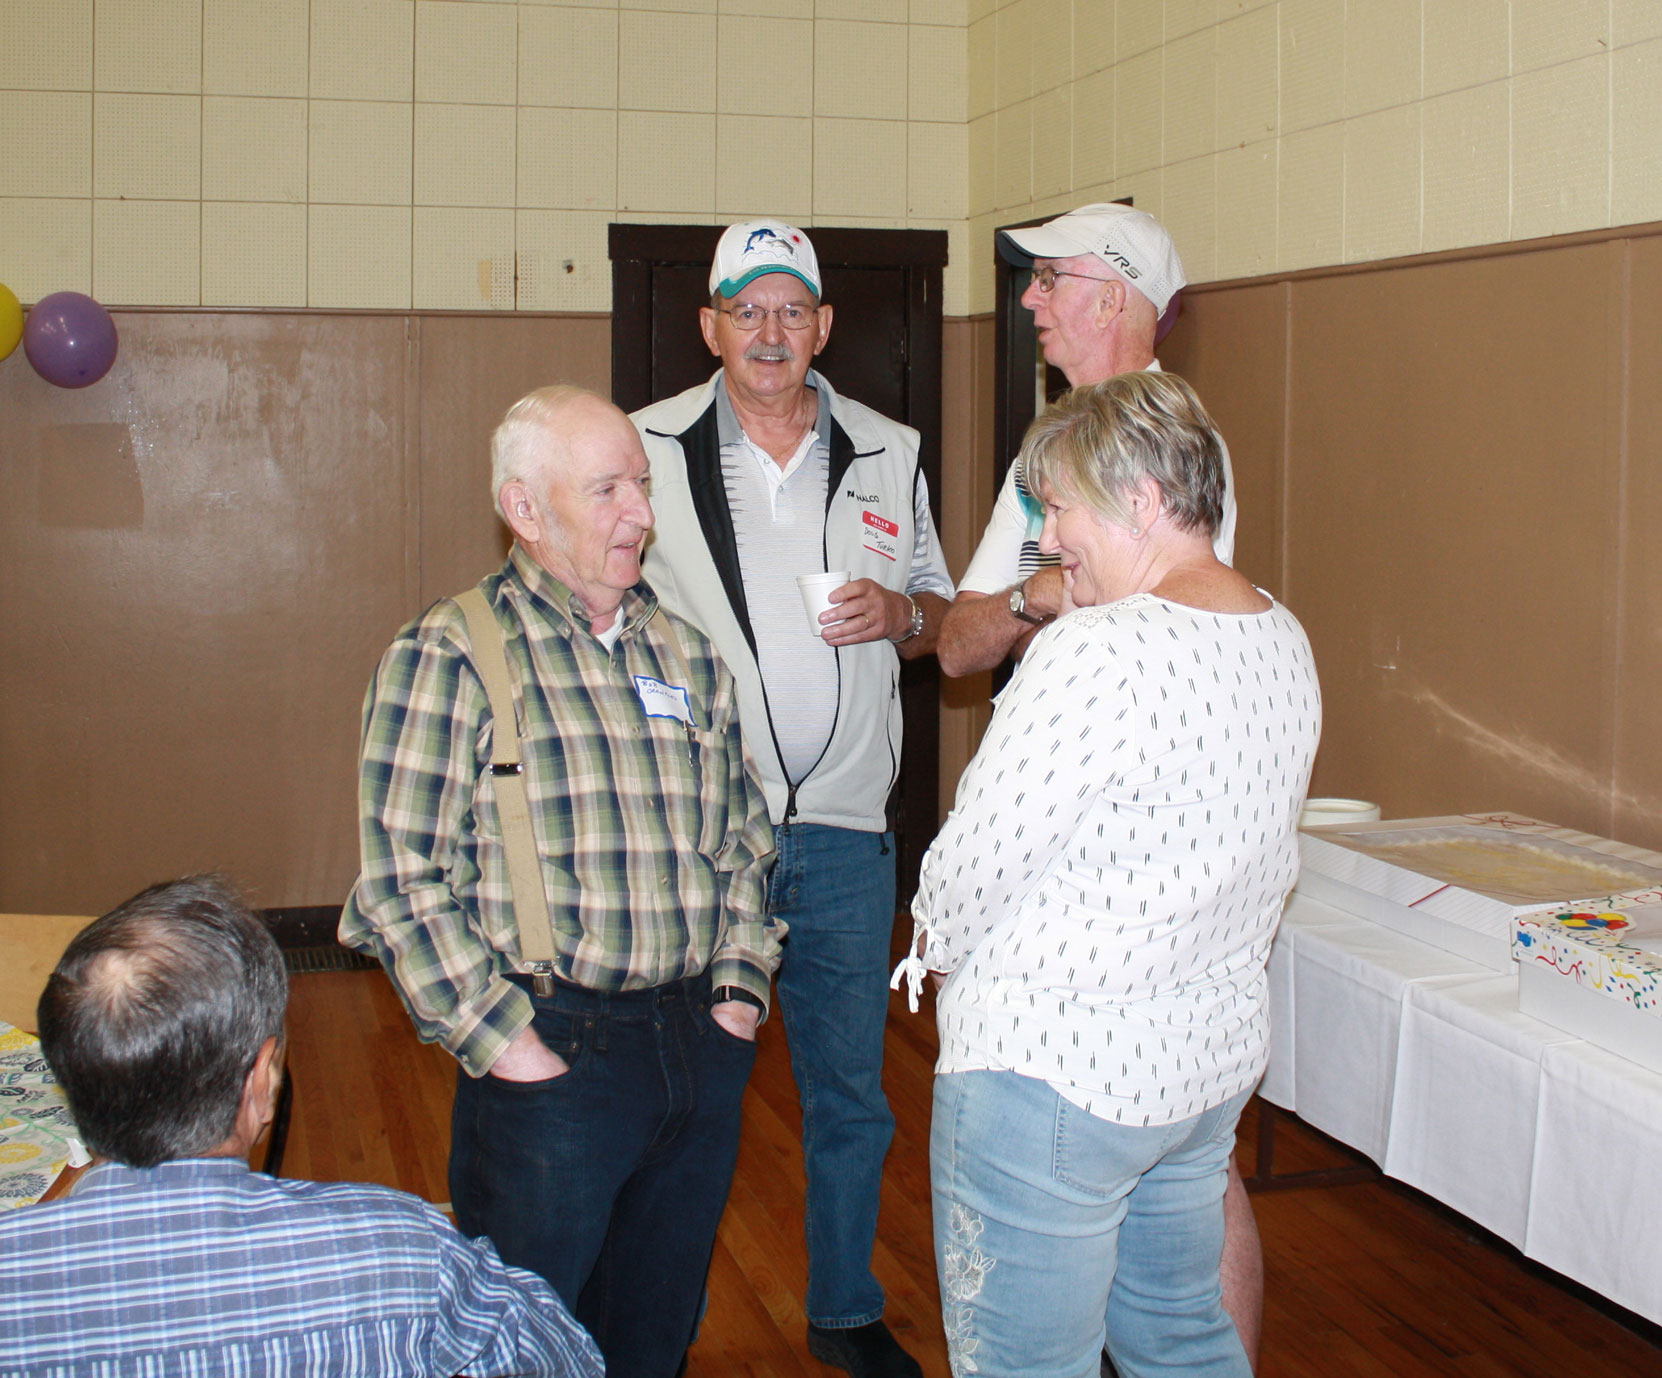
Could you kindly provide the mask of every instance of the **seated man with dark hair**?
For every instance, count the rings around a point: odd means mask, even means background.
[[[152,887],[85,928],[72,942],[49,979],[38,1008],[41,1042],[96,1164],[64,1199],[0,1215],[0,1374],[184,1375],[601,1375],[594,1345],[542,1279],[502,1264],[489,1240],[465,1240],[436,1210],[406,1194],[376,1186],[275,1180],[249,1171],[245,1158],[271,1119],[280,1082],[288,976],[273,938],[220,880],[198,877]]]

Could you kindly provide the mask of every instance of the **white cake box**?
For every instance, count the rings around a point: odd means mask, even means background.
[[[1508,813],[1489,813],[1301,829],[1300,892],[1501,972],[1510,970],[1514,919],[1550,906],[1583,910],[1613,909],[1618,896],[1635,903],[1648,893],[1662,899],[1662,854]]]
[[[1521,1011],[1662,1074],[1662,893],[1620,899],[1612,909],[1572,911],[1553,909],[1515,919],[1511,947],[1519,968]]]

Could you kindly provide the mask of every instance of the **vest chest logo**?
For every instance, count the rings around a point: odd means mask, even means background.
[[[864,548],[891,561],[897,560],[900,526],[869,509],[862,511],[862,543]]]

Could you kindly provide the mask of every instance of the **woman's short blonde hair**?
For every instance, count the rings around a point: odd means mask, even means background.
[[[1028,428],[1019,457],[1026,486],[1036,499],[1048,491],[1066,494],[1115,524],[1131,526],[1125,495],[1147,478],[1160,487],[1163,507],[1180,529],[1215,536],[1221,524],[1225,492],[1223,442],[1212,419],[1188,383],[1176,375],[1159,371],[1121,374],[1094,385],[1072,389],[1046,408]]]

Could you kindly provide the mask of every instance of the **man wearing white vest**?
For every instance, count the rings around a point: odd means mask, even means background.
[[[998,249],[1007,262],[1032,269],[1033,278],[1020,300],[1033,313],[1044,358],[1078,388],[1127,372],[1159,370],[1154,348],[1175,319],[1175,299],[1187,280],[1168,231],[1152,216],[1120,203],[1099,203],[1078,208],[1046,223],[999,234]],[[943,671],[955,677],[993,668],[1011,654],[1021,656],[1034,631],[1064,611],[1061,571],[1056,558],[1038,552],[1043,507],[1026,487],[1018,465],[1012,464],[982,539],[942,627],[938,652]],[[1226,1238],[1222,1272],[1225,1304],[1255,1367],[1261,1326],[1262,1258],[1250,1201],[1232,1162],[1226,1195]],[[1237,513],[1228,449],[1224,449],[1224,514],[1213,546],[1220,560],[1232,564]]]
[[[633,414],[649,457],[658,523],[645,557],[645,574],[665,604],[708,633],[737,679],[744,737],[766,791],[778,852],[769,887],[769,915],[790,925],[777,989],[802,1105],[807,1186],[808,1348],[814,1356],[856,1375],[918,1375],[919,1368],[882,1323],[884,1295],[871,1270],[883,1160],[894,1128],[880,1081],[890,943],[895,907],[895,860],[884,812],[900,763],[899,661],[932,651],[952,588],[930,514],[915,432],[839,394],[810,365],[829,337],[832,320],[813,247],[801,230],[775,220],[731,225],[720,240],[710,278],[711,304],[699,313],[704,340],[723,365],[709,381]],[[844,573],[815,624],[807,620],[797,576]]]

